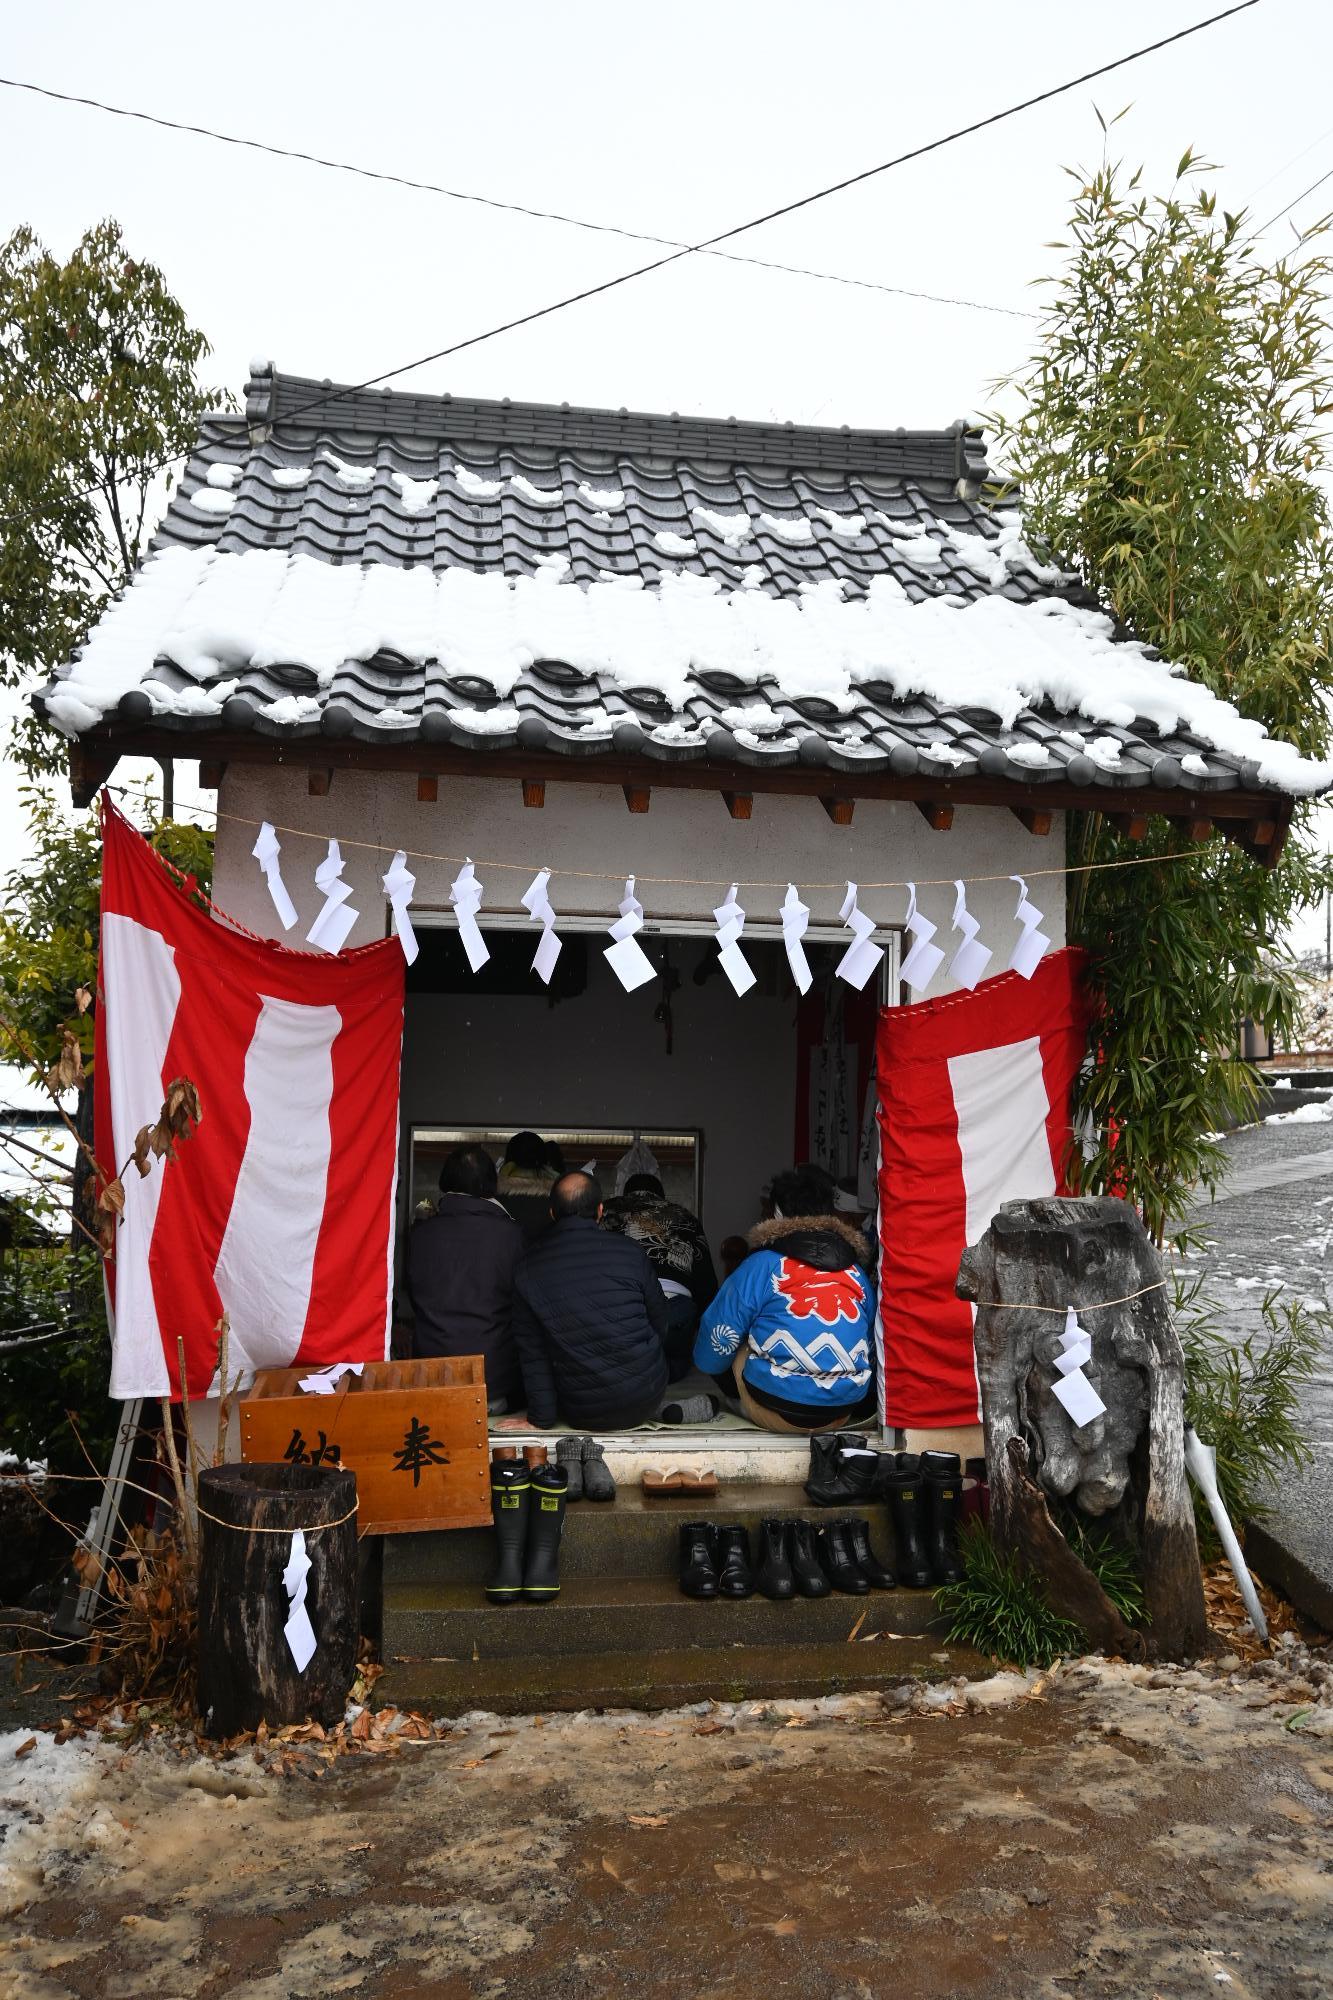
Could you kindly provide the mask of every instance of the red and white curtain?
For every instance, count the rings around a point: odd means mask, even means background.
[[[404,982],[402,949],[393,937],[333,958],[239,935],[195,903],[139,833],[104,797],[101,944],[96,1032],[95,1151],[109,1174],[125,1166],[140,1128],[156,1122],[168,1082],[183,1075],[197,1085],[204,1113],[197,1132],[168,1164],[154,1158],[148,1178],[126,1174],[124,1215],[107,1272],[113,1312],[112,1397],[180,1395],[177,1339],[183,1337],[189,1393],[216,1393],[217,1324],[224,1307],[230,1317],[232,1370],[384,1358],[390,1322]]]
[[[981,1416],[973,1346],[973,1310],[954,1291],[962,1251],[981,1237],[1003,1201],[1065,1194],[1072,1086],[1087,1049],[1088,1014],[1082,987],[1084,954],[1071,948],[1047,956],[1028,981],[1011,972],[981,983],[976,989],[881,1012],[877,1043],[880,1237],[879,1373],[882,1421],[910,1428],[948,1428],[977,1423]]]

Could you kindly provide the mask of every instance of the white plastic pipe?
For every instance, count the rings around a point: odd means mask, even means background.
[[[1188,1425],[1185,1430],[1184,1458],[1187,1469],[1204,1496],[1244,1602],[1251,1624],[1262,1641],[1268,1641],[1266,1620],[1240,1547],[1217,1485],[1215,1448],[1202,1442]]]

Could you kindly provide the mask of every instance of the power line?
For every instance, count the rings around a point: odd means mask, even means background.
[[[1296,196],[1266,222],[1253,232],[1254,237],[1260,236],[1289,213],[1294,208],[1333,177],[1333,167],[1323,174],[1301,193]]]
[[[1081,74],[898,155],[693,244],[671,250],[669,254],[547,304],[352,385],[336,385],[282,413],[287,422],[344,395],[357,394],[545,318],[571,306],[608,293],[641,278],[815,204],[996,125],[1197,34],[1259,4],[1259,0],[1238,0],[1238,4]],[[190,457],[190,450],[165,457],[146,469],[150,475]],[[95,484],[76,497],[93,498],[101,489]]]
[[[218,143],[488,209],[670,249],[688,251],[694,247],[685,241],[489,196],[235,134],[59,90],[29,81],[0,76],[0,86]],[[1033,320],[1037,313],[954,295],[944,295],[712,248],[703,254],[749,266],[892,295]]]

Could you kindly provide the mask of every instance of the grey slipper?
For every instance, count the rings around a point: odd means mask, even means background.
[[[591,1501],[613,1501],[616,1496],[616,1487],[614,1479],[604,1460],[604,1449],[602,1444],[589,1436],[582,1440],[582,1476],[584,1496]]]
[[[711,1422],[718,1415],[719,1404],[716,1398],[701,1393],[676,1399],[661,1405],[660,1420],[666,1423],[682,1425],[693,1425]]]
[[[568,1477],[567,1500],[576,1500],[584,1497],[585,1490],[582,1460],[584,1441],[580,1436],[562,1436],[556,1443],[556,1464]]]

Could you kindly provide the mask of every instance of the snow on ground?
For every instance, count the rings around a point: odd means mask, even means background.
[[[0,1914],[26,1904],[41,1889],[46,1861],[66,1840],[81,1840],[86,1847],[94,1847],[107,1836],[105,1827],[96,1827],[90,1805],[107,1754],[94,1742],[76,1739],[58,1746],[52,1736],[21,1729],[0,1734]]]
[[[107,612],[49,704],[53,720],[73,734],[91,726],[164,657],[195,678],[190,713],[222,707],[217,682],[245,665],[304,664],[327,686],[342,663],[390,650],[417,664],[437,658],[445,674],[479,677],[505,697],[526,667],[550,658],[624,686],[651,686],[682,710],[694,671],[725,673],[750,686],[772,679],[788,697],[845,700],[863,680],[886,682],[900,699],[925,694],[949,707],[987,709],[1008,728],[1022,710],[1047,704],[1104,725],[1131,727],[1140,716],[1167,733],[1186,727],[1218,749],[1257,761],[1257,782],[1304,795],[1333,782],[1333,764],[1315,763],[1133,643],[1114,641],[1111,619],[1057,597],[1023,604],[995,594],[969,603],[937,595],[914,605],[894,577],[876,576],[864,598],[845,602],[841,580],[827,580],[786,599],[665,568],[656,589],[626,590],[617,583],[574,584],[552,567],[531,578],[376,564],[335,565],[277,549],[236,553],[168,546],[149,560],[129,590]],[[1110,767],[1121,755],[1115,738],[1094,738],[1087,753]],[[172,712],[179,697],[151,680],[145,686],[157,712]]]
[[[1270,1114],[1262,1122],[1266,1125],[1297,1124],[1315,1124],[1333,1121],[1333,1099],[1320,1102],[1303,1104],[1288,1112]]]

